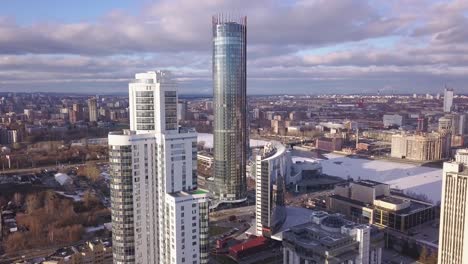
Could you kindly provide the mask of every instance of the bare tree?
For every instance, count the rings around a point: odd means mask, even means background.
[[[84,166],[79,167],[78,171],[78,175],[86,177],[92,181],[95,182],[99,181],[101,178],[100,174],[101,174],[100,170],[96,164],[92,163],[88,163]]]

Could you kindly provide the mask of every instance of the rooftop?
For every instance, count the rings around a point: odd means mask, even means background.
[[[74,254],[75,252],[72,247],[64,247],[59,249],[55,252],[55,253],[51,255],[51,257],[55,257],[64,258],[68,257]]]
[[[262,160],[268,160],[273,159],[279,156],[285,152],[286,150],[285,146],[278,142],[274,141],[270,142],[268,142],[264,147],[262,155]]]
[[[398,205],[404,203],[409,199],[409,206],[401,210],[394,212],[401,215],[410,214],[414,213],[420,210],[435,206],[429,203],[420,201],[414,199],[408,198],[404,196],[399,197],[399,196],[392,195],[390,196],[382,196],[377,199],[390,203]],[[376,207],[373,205],[364,203],[360,201],[334,194],[328,197],[347,202],[356,206],[363,207],[372,208]]]
[[[263,246],[268,243],[268,240],[264,237],[258,237],[247,241],[243,243],[238,244],[231,247],[230,250],[231,251],[237,254],[238,253],[245,250],[253,248],[255,248]]]
[[[288,231],[283,234],[283,240],[289,241],[300,244],[302,246],[310,249],[319,250],[329,249],[335,246],[342,245],[345,243],[354,243],[353,239],[349,235],[343,234],[340,232],[332,232],[326,229],[328,227],[327,220],[331,217],[330,221],[333,222],[339,218],[332,215],[327,217],[323,220],[322,224],[318,224],[311,222],[306,223],[298,226],[293,227]],[[339,228],[347,223],[344,219],[329,227],[335,228]]]
[[[385,202],[397,205],[404,204],[405,202],[405,200],[404,199],[392,196],[384,196],[380,198],[377,200],[381,200]]]
[[[170,195],[174,197],[185,197],[191,195],[197,195],[208,194],[209,192],[205,190],[201,189],[196,189],[194,190],[186,191],[182,191],[171,193]]]
[[[383,185],[386,183],[383,183],[371,180],[359,180],[361,181],[352,182],[355,184],[364,186],[369,187],[374,187],[379,185]]]

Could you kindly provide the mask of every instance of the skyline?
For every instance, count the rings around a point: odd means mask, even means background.
[[[249,33],[247,87],[247,94],[284,94],[286,88],[289,94],[354,93],[441,93],[445,84],[455,89],[458,94],[466,93],[468,77],[468,36],[464,30],[468,24],[468,3],[461,1],[448,2],[423,0],[411,1],[404,0],[384,1],[286,1],[264,0],[254,2],[209,0],[195,2],[186,0],[168,1],[116,1],[87,5],[88,1],[62,2],[51,0],[28,4],[28,9],[21,8],[25,0],[3,3],[0,19],[0,92],[73,92],[126,93],[126,84],[132,77],[132,73],[163,68],[172,71],[177,79],[182,94],[212,94],[211,69],[210,19],[212,14],[227,13],[246,14],[249,20]],[[273,24],[276,31],[270,30]]]

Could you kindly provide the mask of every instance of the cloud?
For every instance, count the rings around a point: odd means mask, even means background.
[[[171,69],[186,92],[211,90],[211,15],[223,12],[248,16],[248,63],[249,91],[256,93],[263,91],[274,92],[284,91],[284,85],[290,84],[294,91],[320,91],[321,87],[327,87],[326,91],[362,91],[362,87],[374,88],[388,86],[405,91],[410,87],[424,91],[436,91],[440,82],[452,82],[460,84],[468,80],[468,35],[467,2],[462,0],[446,2],[434,2],[430,0],[299,0],[295,1],[259,0],[254,1],[190,0],[164,0],[142,6],[139,14],[134,15],[119,11],[112,11],[93,22],[65,23],[37,21],[26,26],[15,21],[14,17],[0,18],[0,91],[25,88],[32,89],[59,89],[79,87],[84,91],[94,91],[98,88],[108,91],[125,91],[126,83],[136,72],[161,68]]]
[[[0,20],[0,53],[9,54],[36,53],[41,54],[111,54],[151,52],[208,51],[211,44],[211,33],[210,16],[223,10],[242,10],[238,12],[248,16],[249,32],[249,41],[251,45],[292,46],[302,45],[313,46],[350,41],[355,41],[392,34],[398,30],[402,22],[392,18],[383,18],[364,1],[356,0],[303,1],[285,7],[275,0],[239,1],[211,1],[167,0],[150,6],[139,15],[134,17],[121,12],[113,12],[93,23],[56,24],[39,22],[26,26],[18,25],[13,20]]]

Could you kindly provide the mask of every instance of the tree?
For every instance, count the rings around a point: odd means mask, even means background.
[[[437,264],[438,259],[437,252],[438,251],[433,251],[429,252],[426,247],[423,247],[420,254],[418,261],[419,263],[426,264]]]
[[[101,174],[100,170],[96,164],[88,163],[86,165],[79,168],[78,171],[78,176],[82,176],[86,177],[92,181],[95,182],[99,181],[101,179],[100,174]]]
[[[32,213],[36,210],[42,207],[42,200],[39,193],[32,193],[34,194],[29,194],[26,198],[26,207],[27,213],[31,214]]]
[[[24,234],[19,232],[15,232],[7,237],[4,241],[3,245],[6,252],[9,253],[23,249],[27,248],[27,242],[26,238]]]
[[[423,247],[419,257],[419,262],[424,263],[424,264],[427,263],[428,255],[428,253],[426,247]]]
[[[96,196],[95,194],[88,190],[84,193],[83,197],[83,201],[84,205],[87,209],[91,209],[97,205],[99,204],[99,200]]]
[[[430,264],[437,264],[438,262],[438,256],[437,251],[433,250],[435,251],[432,251],[428,258],[427,263]]]
[[[44,194],[44,208],[47,213],[48,214],[53,215],[57,213],[62,213],[64,209],[62,208],[65,208],[71,205],[67,202],[63,202],[68,200],[61,200],[55,192],[51,190],[47,190]],[[64,203],[68,203],[66,205],[62,204]]]
[[[23,203],[24,198],[22,194],[17,192],[16,192],[13,197],[13,204],[18,207],[22,205]]]

